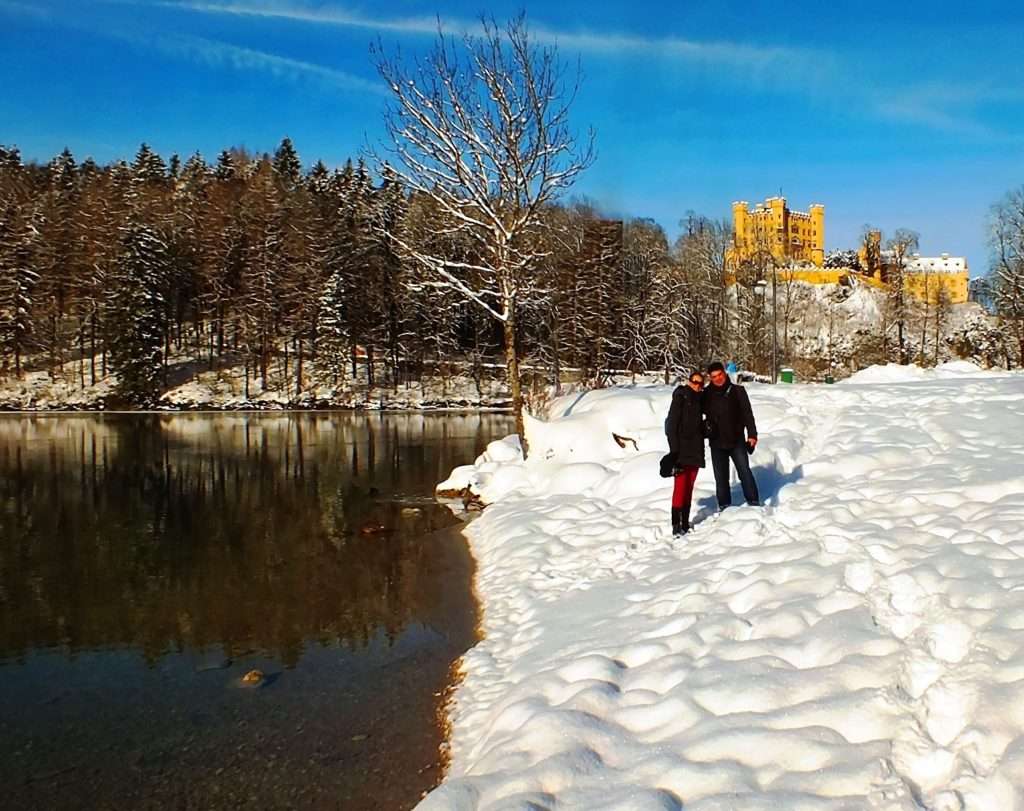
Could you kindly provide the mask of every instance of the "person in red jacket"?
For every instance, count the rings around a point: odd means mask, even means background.
[[[665,428],[668,440],[673,467],[674,484],[672,500],[672,521],[673,535],[678,536],[687,533],[690,527],[689,522],[693,491],[699,469],[705,466],[705,445],[706,428],[702,410],[702,392],[704,380],[701,371],[693,371],[685,385],[678,386],[674,392]]]

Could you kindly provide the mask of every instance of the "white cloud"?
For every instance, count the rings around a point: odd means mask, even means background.
[[[785,78],[784,70],[827,58],[825,54],[799,49],[754,46],[740,43],[691,40],[677,37],[646,37],[629,33],[586,31],[563,31],[531,23],[531,32],[537,41],[552,43],[570,50],[608,55],[634,55],[753,70],[775,67],[780,70],[780,78]],[[166,7],[202,13],[290,20],[297,22],[409,34],[431,35],[437,32],[439,19],[432,17],[372,17],[355,12],[338,5],[314,7],[304,3],[288,2],[211,2],[207,0],[169,0],[160,4]],[[445,30],[460,34],[479,30],[479,21],[441,19]]]
[[[991,84],[936,80],[923,83],[903,82],[900,76],[870,76],[861,63],[844,58],[840,53],[816,48],[778,46],[694,39],[674,36],[653,37],[618,31],[560,30],[531,21],[531,33],[536,41],[556,44],[563,50],[602,57],[634,59],[701,70],[706,84],[742,82],[743,91],[756,92],[765,89],[807,99],[818,108],[842,109],[880,121],[982,140],[1017,140],[983,123],[978,109],[986,105],[1016,105],[1024,101],[1018,88]],[[157,5],[182,12],[280,20],[414,36],[436,34],[439,20],[434,17],[394,17],[368,15],[339,4],[310,3],[305,0],[161,0]],[[440,20],[445,30],[457,34],[479,31],[480,21],[448,17]],[[264,68],[286,72],[290,69],[272,56]],[[137,5],[140,0],[106,0]],[[298,72],[300,63],[292,63],[292,70]]]
[[[977,108],[987,105],[1018,105],[1024,102],[1024,91],[1014,87],[1000,87],[989,82],[976,83],[962,82],[921,82],[897,91],[887,92],[877,88],[873,90],[871,99],[873,112],[884,119],[906,123],[937,131],[979,139],[1017,141],[1020,137],[997,131],[978,120]]]
[[[179,2],[160,2],[161,6],[202,13],[283,19],[300,22],[418,34],[429,34],[437,32],[437,19],[432,17],[404,18],[393,18],[389,19],[368,17],[339,7],[313,7],[303,4],[276,2],[255,3],[249,2],[205,2],[201,0],[183,0]]]
[[[346,72],[316,64],[200,37],[181,35],[158,36],[149,42],[164,53],[184,57],[196,62],[216,67],[225,67],[242,71],[260,71],[288,81],[302,81],[311,80],[334,87],[351,90],[381,94],[385,92],[383,85]]]

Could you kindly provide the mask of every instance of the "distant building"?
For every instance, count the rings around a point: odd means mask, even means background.
[[[917,299],[933,304],[939,300],[940,292],[944,290],[949,302],[955,304],[969,301],[969,271],[966,257],[951,257],[947,252],[935,257],[924,257],[914,254],[906,258],[904,270],[906,290]],[[859,248],[858,255],[863,272],[876,281],[887,284],[893,272],[893,254],[881,247],[881,232],[872,229],[866,236],[864,244]]]
[[[905,279],[908,291],[920,300],[935,304],[941,291],[945,291],[948,301],[955,304],[967,302],[969,298],[969,272],[966,257],[953,257],[946,253],[936,257],[923,257],[915,254],[907,263]]]
[[[767,253],[781,265],[804,263],[822,267],[824,263],[824,205],[812,204],[807,213],[789,210],[784,197],[771,197],[749,210],[747,201],[733,202],[733,244],[725,257],[733,269],[746,262],[756,261],[759,255]]]
[[[760,259],[772,258],[781,278],[803,281],[812,284],[835,284],[844,276],[857,276],[878,287],[887,288],[892,272],[892,254],[882,249],[880,231],[870,231],[857,253],[859,267],[843,268],[833,267],[825,268],[824,241],[824,205],[812,204],[807,213],[789,210],[784,197],[770,197],[750,210],[746,201],[733,202],[733,239],[725,258],[732,280],[737,270],[749,263],[757,264]],[[944,290],[949,302],[956,304],[968,301],[969,272],[966,259],[943,253],[936,257],[909,256],[905,261],[904,276],[907,292],[921,301],[936,303]]]

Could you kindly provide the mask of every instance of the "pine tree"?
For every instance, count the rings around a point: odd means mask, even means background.
[[[108,338],[112,366],[119,379],[119,391],[128,401],[141,406],[152,405],[156,400],[162,376],[163,349],[165,337],[165,292],[169,260],[167,244],[154,227],[143,225],[131,225],[125,230],[116,278],[110,294],[108,322]]]
[[[226,181],[234,179],[238,171],[238,167],[234,157],[230,150],[224,149],[218,156],[215,173],[218,180]]]
[[[73,309],[75,290],[85,274],[82,259],[77,217],[79,180],[77,166],[69,149],[65,148],[60,155],[52,160],[46,170],[46,185],[37,221],[41,234],[37,256],[37,269],[40,274],[40,301],[44,303],[46,327],[37,330],[37,337],[49,356],[51,376],[57,377],[63,374],[64,359],[69,340],[68,317]]]
[[[322,161],[318,160],[311,169],[306,178],[307,184],[311,193],[315,195],[326,195],[329,191],[331,176],[326,166]]]
[[[338,268],[329,278],[323,287],[318,304],[318,319],[317,324],[319,368],[321,372],[320,377],[325,383],[328,379],[335,385],[345,377],[349,339],[346,323],[346,291],[344,270]]]
[[[22,164],[20,150],[15,146],[6,147],[0,143],[0,170],[21,170]]]
[[[38,232],[25,214],[15,202],[11,201],[0,213],[0,350],[5,362],[8,357],[13,357],[15,375],[20,378],[22,373],[22,363],[33,327],[33,296],[40,277],[33,269]]]
[[[366,266],[372,269],[370,307],[377,326],[370,330],[373,343],[381,343],[386,350],[388,363],[392,371],[392,385],[397,388],[403,337],[405,330],[406,281],[397,241],[402,238],[406,207],[403,190],[397,177],[386,164],[383,171],[382,186],[372,196],[367,213],[368,222],[364,226],[367,249],[364,253]]]
[[[264,390],[269,387],[269,365],[273,353],[280,313],[280,275],[284,265],[281,260],[283,240],[281,208],[275,185],[273,169],[268,160],[260,160],[242,196],[240,213],[243,237],[240,276],[241,299],[240,304],[242,339],[247,350],[247,357],[256,360]]]
[[[290,189],[299,184],[302,178],[301,167],[301,162],[290,138],[285,137],[275,152],[272,165],[275,173],[284,187]]]
[[[153,151],[146,143],[142,143],[132,164],[133,175],[140,183],[160,183],[168,179],[168,169],[162,158]]]

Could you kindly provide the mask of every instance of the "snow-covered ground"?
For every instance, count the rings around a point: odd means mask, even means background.
[[[805,810],[871,809],[1007,811],[1024,808],[1024,375],[986,372],[960,362],[929,371],[894,367],[868,368],[840,385],[749,387],[762,438],[752,461],[767,506],[715,512],[710,466],[698,477],[696,528],[682,540],[669,537],[669,482],[657,476],[670,387],[612,388],[555,401],[549,422],[529,422],[530,460],[524,464],[513,440],[493,443],[474,465],[455,470],[445,489],[470,484],[491,505],[467,529],[477,562],[485,638],[464,657],[465,679],[454,695],[450,775],[419,807],[436,809]],[[636,440],[620,449],[612,433]]]

